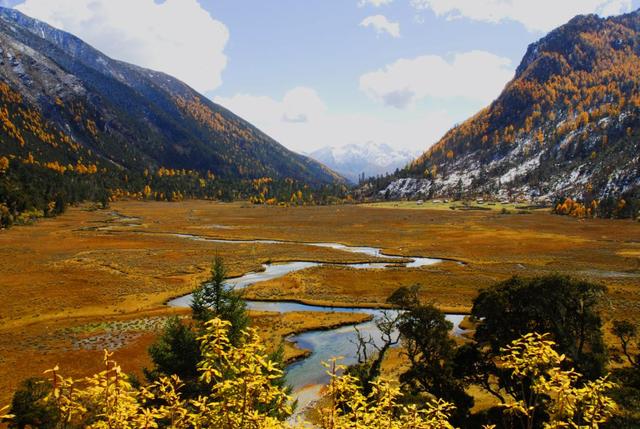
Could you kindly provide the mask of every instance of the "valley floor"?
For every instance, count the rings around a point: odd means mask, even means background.
[[[305,245],[299,242],[335,242],[350,245],[381,247],[387,254],[444,258],[443,263],[417,268],[393,268],[382,270],[360,270],[337,266],[318,266],[254,285],[245,291],[248,298],[268,300],[288,300],[348,306],[382,306],[387,296],[401,285],[422,284],[422,298],[449,312],[467,313],[478,290],[510,276],[561,272],[602,282],[609,287],[608,317],[640,318],[640,224],[631,221],[579,220],[538,211],[525,214],[502,214],[498,211],[458,211],[423,208],[358,206],[354,205],[292,208],[194,201],[171,203],[125,201],[114,203],[110,209],[73,208],[58,218],[46,220],[0,232],[0,404],[6,403],[18,382],[57,364],[69,375],[83,375],[98,368],[103,348],[114,349],[125,370],[135,372],[148,363],[146,349],[168,315],[185,313],[165,306],[167,299],[188,293],[207,276],[210,263],[215,255],[223,256],[232,276],[261,269],[263,263],[298,260],[341,263],[374,262],[380,259],[328,248]],[[293,313],[284,315],[255,314],[255,324],[266,339],[275,344],[281,337],[295,332],[359,321],[363,315],[328,314],[312,319]],[[179,234],[231,239],[273,239],[291,241],[286,244],[227,243],[193,240]],[[305,353],[290,346],[286,354],[291,359]]]

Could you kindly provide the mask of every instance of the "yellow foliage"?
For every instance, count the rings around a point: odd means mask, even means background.
[[[268,177],[262,177],[264,178],[253,179],[252,182],[252,186],[257,190],[261,188],[262,186],[265,190],[269,189],[264,185],[267,185],[273,182],[273,179]]]
[[[8,158],[4,156],[2,157],[0,157],[0,172],[4,172],[8,170],[10,165],[10,162]]]
[[[67,167],[58,163],[57,161],[52,161],[54,162],[45,162],[44,167],[57,172],[61,174],[63,174],[67,171]]]
[[[525,427],[534,427],[533,422],[536,410],[543,407],[549,416],[549,421],[542,424],[545,429],[576,428],[597,428],[611,417],[616,409],[616,403],[605,394],[616,386],[605,377],[586,383],[577,388],[581,375],[573,370],[564,370],[561,366],[566,358],[554,350],[555,343],[547,339],[547,335],[530,333],[515,341],[503,350],[501,361],[502,368],[510,370],[512,379],[523,386],[529,385],[533,394],[524,399],[504,405],[508,410],[523,417],[529,423]]]
[[[107,351],[104,355],[104,369],[95,375],[79,380],[62,377],[58,367],[45,372],[51,376],[53,389],[47,400],[58,407],[63,427],[110,428],[123,429],[169,427],[177,429],[215,428],[234,429],[288,429],[309,427],[306,422],[290,423],[278,420],[273,415],[278,414],[285,417],[291,414],[291,399],[284,388],[274,384],[273,380],[280,378],[284,371],[270,360],[266,349],[254,329],[244,330],[238,346],[231,344],[228,337],[230,322],[214,319],[207,322],[203,336],[199,338],[201,343],[202,359],[198,366],[201,382],[207,386],[207,393],[195,399],[183,399],[180,392],[183,384],[177,376],[164,377],[148,386],[137,389]],[[448,420],[452,405],[439,400],[431,402],[421,409],[401,404],[399,388],[384,380],[374,382],[371,394],[366,397],[361,393],[354,377],[336,373],[343,368],[332,361],[330,372],[332,379],[329,389],[330,406],[323,408],[322,429],[386,428],[393,429],[453,429]]]
[[[143,191],[143,195],[145,199],[147,199],[152,195],[152,191],[150,186],[149,185],[145,185]]]
[[[93,137],[96,137],[98,133],[97,126],[96,128],[96,124],[93,120],[87,119],[86,122],[86,128]]]
[[[177,97],[175,101],[178,107],[200,123],[217,132],[223,132],[233,134],[246,140],[250,140],[254,139],[253,133],[245,129],[238,123],[231,119],[225,119],[220,113],[212,111],[208,106],[203,103],[199,97],[193,97],[190,101],[182,97]]]
[[[556,206],[554,210],[556,214],[565,215],[571,216],[579,218],[591,217],[595,215],[595,208],[597,208],[597,201],[594,207],[593,201],[590,207],[586,207],[585,205],[570,198],[566,198],[564,202]]]
[[[38,163],[31,152],[29,152],[26,159],[25,158],[22,163],[31,165],[35,164],[39,164]]]
[[[365,396],[357,382],[357,378],[350,375],[336,375],[347,368],[338,364],[336,359],[324,365],[329,369],[328,373],[331,377],[331,381],[328,387],[329,405],[321,410],[322,420],[322,428],[331,429],[348,429],[371,428],[408,429],[454,429],[448,421],[451,412],[456,407],[441,400],[435,400],[427,403],[423,408],[419,409],[414,405],[404,405],[400,400],[402,396],[400,389],[387,380],[382,379],[372,382],[371,394]]]
[[[74,171],[78,174],[93,174],[97,173],[98,169],[97,170],[97,165],[93,164],[87,165],[85,165],[80,161],[79,160],[74,168]]]
[[[458,152],[483,146],[490,140],[496,145],[502,142],[512,143],[517,135],[526,134],[541,142],[535,129],[544,129],[546,141],[556,140],[578,130],[590,132],[602,118],[619,118],[623,111],[637,118],[637,109],[640,105],[640,58],[630,49],[616,49],[616,42],[623,40],[636,40],[636,31],[608,22],[609,29],[593,29],[580,33],[581,40],[576,43],[572,52],[562,54],[546,50],[539,53],[559,64],[563,71],[541,81],[529,78],[526,73],[510,82],[505,89],[505,95],[490,106],[451,130],[436,144],[412,163],[413,167],[423,169],[427,163],[446,161],[449,151]],[[516,124],[509,123],[514,99],[524,102],[531,107],[531,113]],[[591,55],[596,55],[592,60],[593,68],[587,70],[570,66],[570,57],[585,58]],[[594,48],[588,55],[583,50],[585,45]],[[633,130],[630,126],[626,131],[628,136],[633,136]],[[603,144],[607,144],[606,134],[603,138]]]
[[[148,386],[136,389],[117,363],[111,360],[111,354],[105,351],[103,371],[81,380],[75,380],[61,376],[58,367],[46,372],[52,376],[53,390],[47,400],[54,403],[59,410],[65,427],[110,428],[153,428],[166,421],[173,428],[286,428],[285,424],[268,415],[267,411],[279,410],[285,415],[290,414],[289,398],[283,388],[272,385],[271,380],[282,376],[282,370],[269,360],[265,349],[254,330],[244,331],[240,346],[233,346],[228,339],[229,322],[215,319],[207,323],[205,334],[200,338],[203,358],[199,365],[201,381],[209,386],[208,394],[193,400],[184,400],[179,392],[183,384],[177,376],[165,377]]]
[[[10,117],[9,113],[6,107],[2,107],[0,110],[0,120],[3,129],[9,136],[18,140],[20,146],[24,148],[25,141],[22,135],[19,130],[16,126],[12,121]]]

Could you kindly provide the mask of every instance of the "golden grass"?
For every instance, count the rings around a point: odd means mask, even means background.
[[[441,210],[428,207],[415,210],[399,207],[381,208],[369,205],[286,208],[194,201],[178,203],[116,202],[111,209],[98,211],[74,208],[58,218],[42,220],[31,226],[17,227],[0,233],[0,391],[7,395],[19,379],[58,363],[80,374],[90,370],[81,366],[99,363],[99,352],[77,351],[67,352],[57,347],[62,340],[46,338],[53,331],[102,320],[131,319],[168,311],[162,304],[168,299],[188,292],[208,275],[209,263],[216,254],[224,256],[232,276],[261,268],[262,263],[298,260],[333,262],[366,262],[372,258],[325,248],[306,246],[294,242],[332,242],[380,247],[390,254],[440,257],[464,261],[464,266],[452,262],[416,269],[360,270],[331,266],[317,267],[249,288],[248,296],[270,299],[283,298],[342,305],[381,305],[391,291],[402,285],[421,283],[423,298],[449,311],[466,312],[478,290],[514,274],[531,275],[558,271],[600,281],[609,286],[610,313],[631,318],[640,316],[640,224],[631,221],[579,220],[538,211],[528,214],[501,215],[498,211]],[[289,244],[214,243],[176,238],[173,233],[194,234],[220,238],[288,240]],[[130,354],[120,359],[127,371],[141,367],[149,340],[144,334],[133,341]]]
[[[384,306],[387,297],[401,285],[422,284],[421,297],[423,301],[432,303],[448,313],[464,313],[469,311],[471,301],[476,295],[479,286],[488,286],[494,280],[486,276],[475,274],[468,268],[452,262],[445,262],[434,266],[411,269],[403,268],[395,268],[368,270],[352,269],[348,267],[321,266],[290,274],[282,278],[259,283],[247,289],[245,295],[248,299],[269,300],[298,300],[309,304],[322,305],[334,305],[338,303],[343,306],[366,307],[375,307]]]
[[[380,208],[414,210],[467,210],[472,209],[499,211],[503,209],[514,212],[523,211],[530,211],[531,209],[524,204],[514,203],[486,202],[479,203],[475,200],[464,201],[450,201],[445,203],[443,200],[424,200],[421,205],[416,201],[394,201],[370,203],[365,204],[370,207]],[[534,209],[537,210],[546,210],[544,209]]]
[[[3,330],[0,336],[0,404],[8,403],[13,392],[21,380],[34,376],[42,376],[44,371],[58,365],[66,376],[80,377],[92,374],[102,369],[103,350],[75,346],[76,340],[104,334],[105,330],[99,329],[89,333],[85,328],[98,323],[106,324],[115,322],[120,323],[132,322],[145,318],[163,318],[185,312],[169,309],[161,309],[140,313],[136,315],[64,319],[35,324],[25,325],[18,329]],[[142,368],[150,364],[147,352],[148,347],[154,340],[156,332],[142,329],[133,329],[126,335],[128,339],[122,343],[122,347],[113,350],[115,359],[122,364],[124,371],[142,377]],[[123,332],[114,332],[115,335]]]

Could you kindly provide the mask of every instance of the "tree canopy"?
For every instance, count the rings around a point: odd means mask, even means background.
[[[602,321],[600,310],[606,289],[603,285],[559,275],[549,275],[541,277],[531,278],[514,277],[481,292],[474,302],[471,315],[478,321],[474,339],[481,345],[489,345],[494,354],[499,353],[501,348],[528,332],[540,332],[549,333],[558,346],[560,352],[566,354],[580,372],[592,379],[602,375],[607,357],[602,331]]]

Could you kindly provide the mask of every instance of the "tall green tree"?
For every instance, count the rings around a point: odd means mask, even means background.
[[[222,258],[217,255],[213,262],[211,277],[200,285],[193,293],[193,298],[191,306],[193,319],[202,324],[211,319],[216,317],[231,322],[229,337],[234,344],[240,337],[240,333],[248,326],[249,320],[246,309],[246,304],[241,294],[226,283],[227,271]]]
[[[193,299],[191,304],[192,318],[190,322],[174,318],[169,319],[163,332],[149,349],[149,354],[153,363],[153,367],[145,370],[145,376],[150,380],[157,380],[160,376],[179,375],[185,384],[184,394],[188,397],[194,397],[201,393],[202,386],[198,379],[197,363],[201,360],[200,347],[198,339],[204,329],[206,322],[214,318],[218,318],[231,322],[229,330],[229,337],[234,345],[242,339],[242,331],[248,326],[249,320],[246,310],[246,304],[240,293],[234,290],[226,284],[227,271],[222,257],[216,257],[212,265],[211,276],[193,291],[192,295]],[[282,353],[273,355],[283,357]]]
[[[453,359],[456,349],[456,344],[449,334],[454,325],[446,319],[444,314],[432,305],[416,305],[403,313],[398,325],[405,351],[410,363],[409,369],[400,376],[400,380],[405,390],[412,395],[433,395],[455,404],[454,421],[458,424],[465,420],[470,409],[473,405],[473,399],[465,393],[465,385],[457,376],[454,370]]]
[[[606,289],[603,285],[559,275],[548,275],[541,277],[531,278],[513,277],[481,292],[474,302],[471,315],[478,321],[475,334],[475,339],[479,346],[488,346],[494,355],[511,342],[530,332],[549,333],[557,344],[559,352],[566,355],[581,373],[589,379],[595,379],[603,374],[607,358],[606,349],[603,338],[600,308]]]

